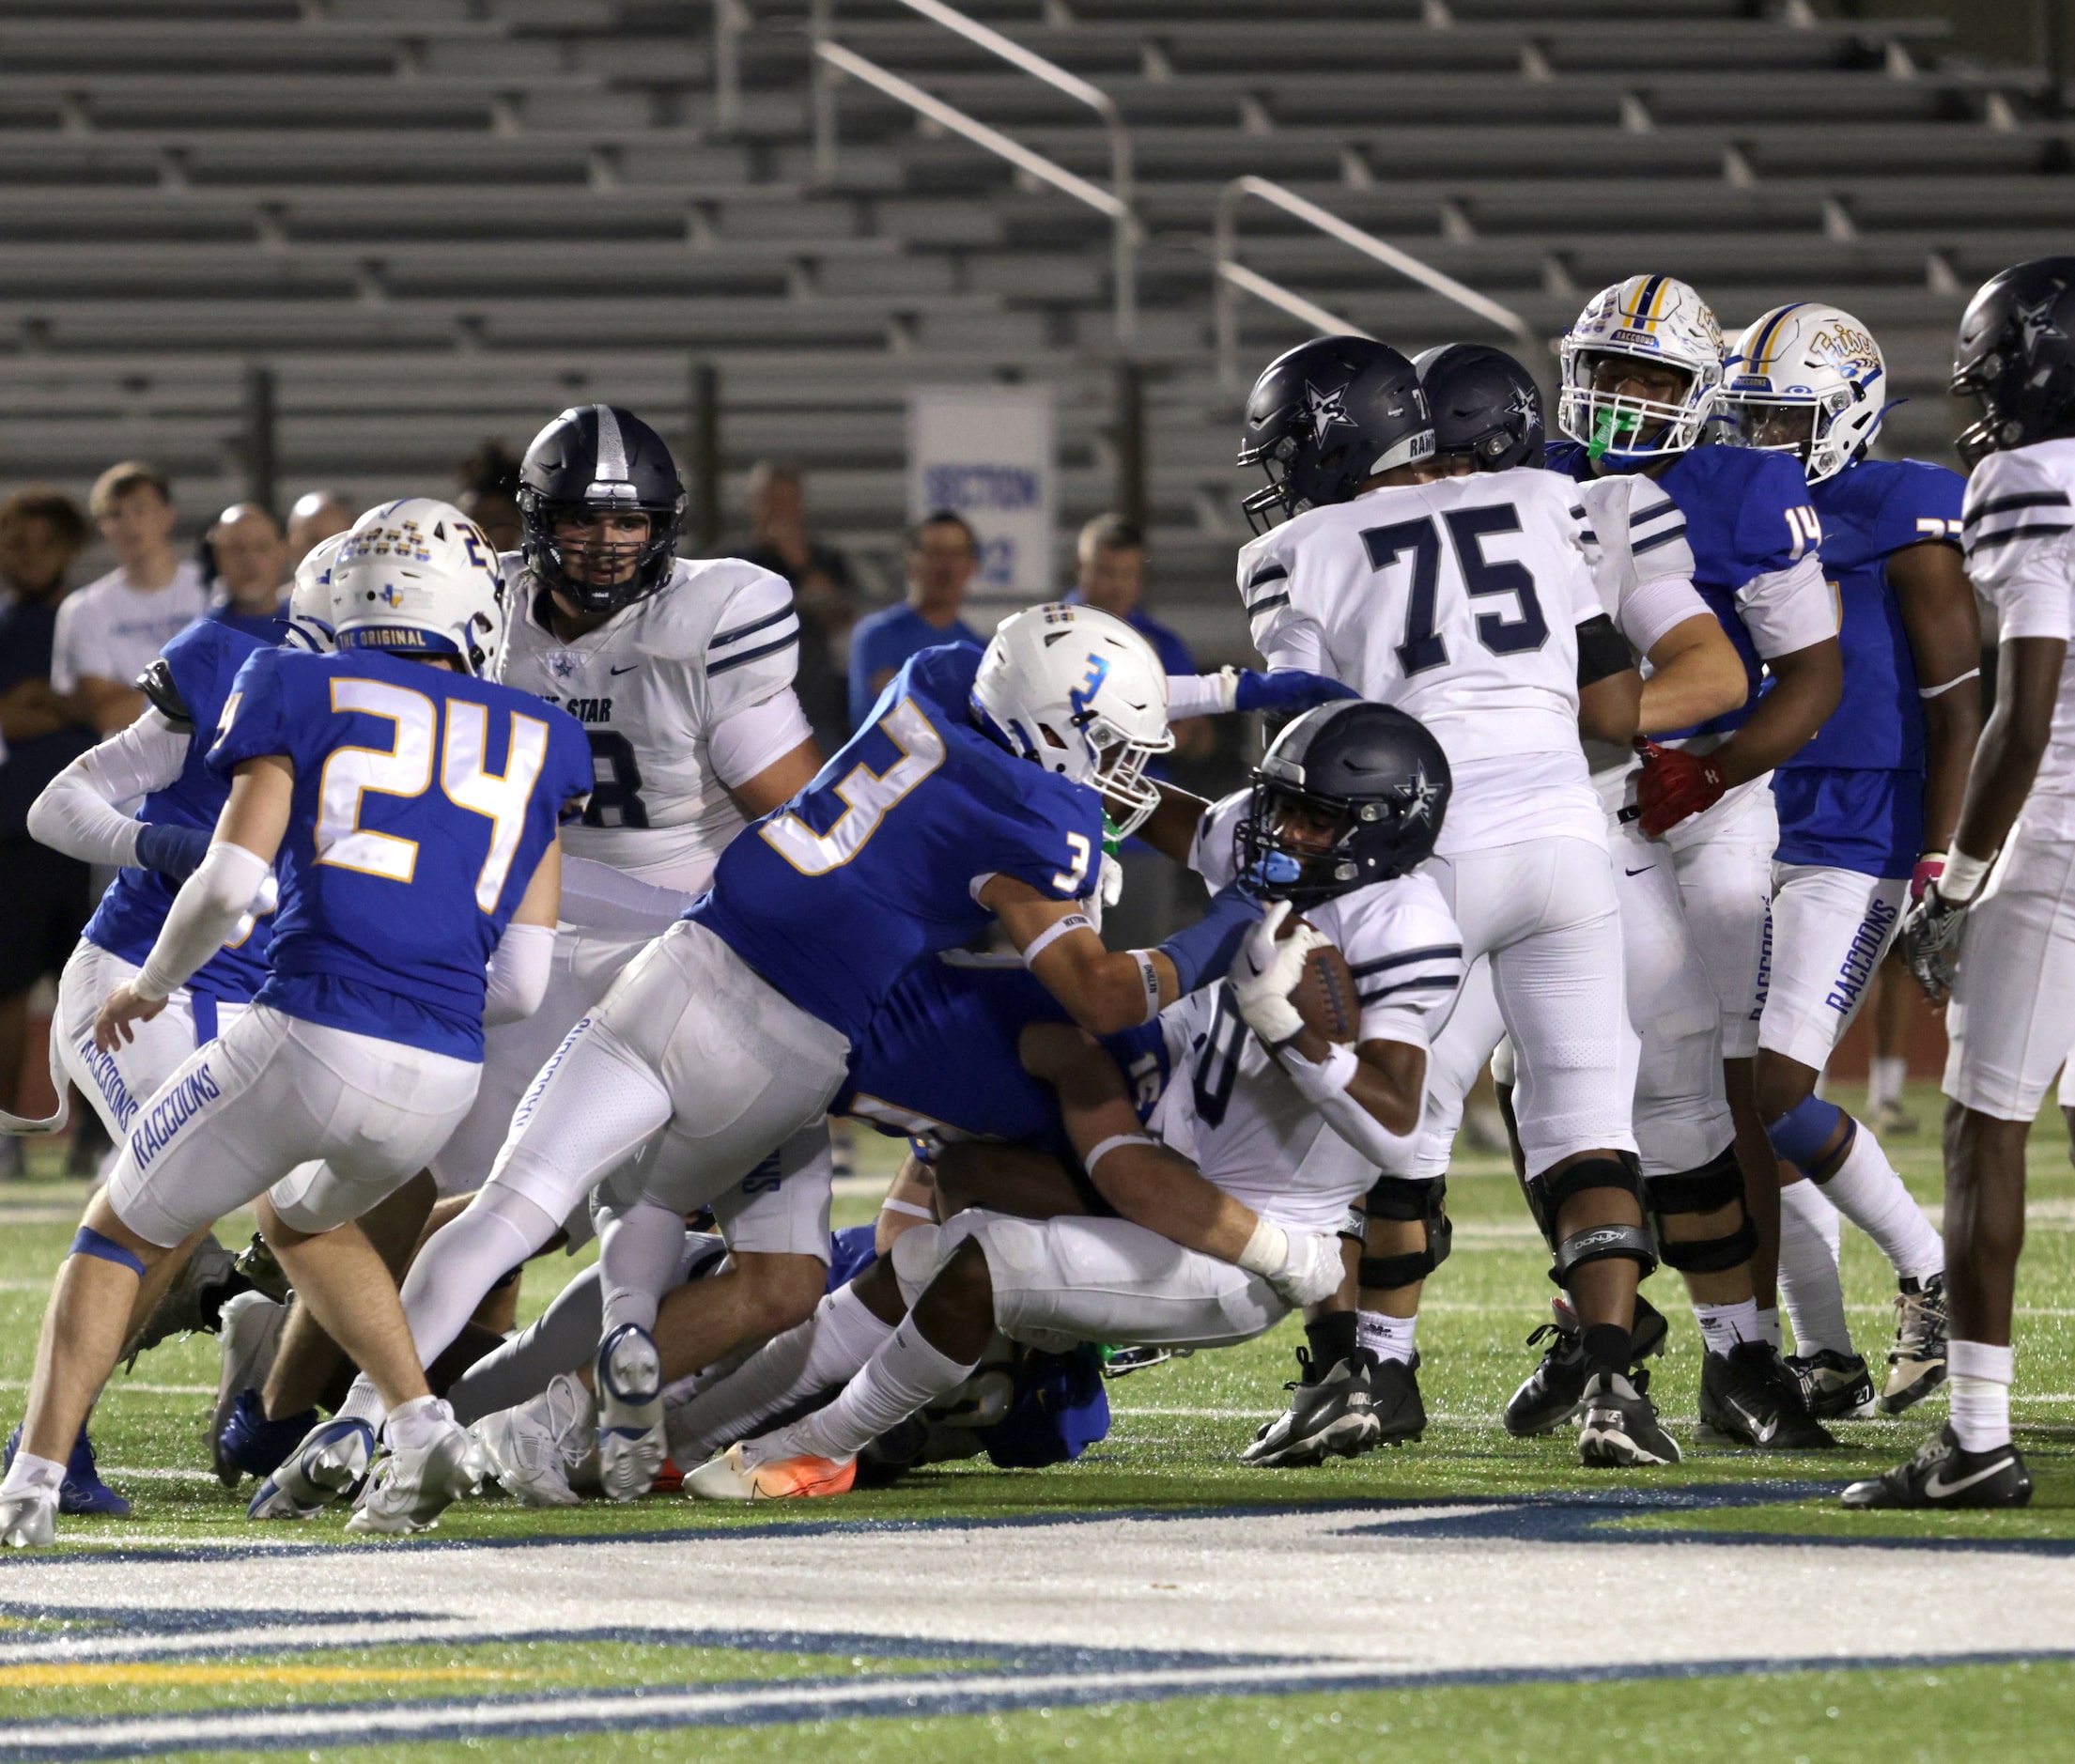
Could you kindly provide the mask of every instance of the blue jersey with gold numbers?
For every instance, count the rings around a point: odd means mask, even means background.
[[[718,862],[711,890],[686,915],[711,929],[782,996],[859,1043],[880,1004],[917,961],[970,940],[993,921],[975,894],[993,874],[1010,874],[1057,901],[1077,900],[1097,885],[1102,848],[1102,804],[1097,792],[1011,754],[974,723],[969,698],[983,651],[957,643],[927,649],[913,657],[883,691],[868,721],[799,795],[733,840]]]
[[[281,905],[275,919],[270,975],[255,998],[291,1016],[457,1057],[480,1060],[487,965],[569,804],[581,802],[592,785],[591,753],[581,728],[567,713],[508,687],[367,649],[325,656],[271,648],[254,654],[238,674],[225,729],[209,752],[209,766],[226,781],[241,761],[285,755],[295,767],[293,805],[280,861]]]
[[[204,619],[190,625],[168,643],[147,679],[147,697],[163,715],[192,730],[180,775],[169,786],[147,796],[137,814],[141,821],[213,830],[228,793],[227,781],[209,768],[208,755],[240,667],[264,643],[245,630],[223,621]],[[157,871],[125,868],[105,891],[83,935],[94,944],[139,967],[147,958],[179,886]],[[262,917],[240,943],[219,950],[188,982],[191,993],[200,998],[241,1003],[250,999],[266,975],[272,921]]]

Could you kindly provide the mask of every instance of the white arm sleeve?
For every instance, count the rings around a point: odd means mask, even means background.
[[[273,871],[269,860],[238,844],[219,840],[179,890],[152,949],[132,986],[138,997],[149,999],[163,998],[181,986],[235,934],[238,923],[270,890]]]
[[[1823,574],[1819,556],[1809,552],[1788,569],[1759,574],[1736,593],[1739,612],[1759,657],[1769,660],[1838,636],[1838,605]]]
[[[555,936],[554,927],[509,922],[487,967],[487,984],[483,1018],[486,1028],[519,1021],[537,1011],[549,984]]]
[[[27,812],[27,831],[39,843],[74,859],[120,867],[134,866],[139,825],[123,807],[176,781],[185,763],[191,737],[188,731],[176,728],[156,707],[148,707],[132,725],[83,754],[53,779]]]
[[[1226,713],[1234,710],[1238,682],[1236,672],[1229,668],[1211,674],[1167,675],[1169,722],[1209,715]]]
[[[559,914],[564,921],[589,929],[658,935],[683,915],[697,896],[645,883],[606,864],[579,858],[564,857]]]
[[[1329,1127],[1366,1161],[1390,1171],[1410,1170],[1420,1137],[1418,1127],[1404,1137],[1390,1132],[1353,1097],[1347,1087],[1358,1068],[1358,1060],[1350,1048],[1335,1045],[1324,1061],[1313,1065],[1291,1047],[1282,1048],[1277,1056],[1299,1091],[1319,1112]]]
[[[1616,623],[1635,650],[1646,656],[1665,635],[1691,617],[1712,617],[1708,606],[1688,580],[1673,577],[1641,583],[1628,596]]]
[[[730,714],[714,726],[709,737],[709,750],[716,773],[730,789],[738,787],[812,737],[812,730],[790,685],[769,697]]]

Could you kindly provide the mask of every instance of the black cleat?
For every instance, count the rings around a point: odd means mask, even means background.
[[[1580,1462],[1587,1467],[1624,1467],[1679,1462],[1682,1455],[1678,1444],[1661,1428],[1649,1398],[1623,1374],[1603,1372],[1591,1374],[1586,1390],[1584,1420],[1579,1437]]]
[[[1869,1418],[1875,1412],[1875,1396],[1868,1369],[1863,1356],[1822,1348],[1812,1354],[1788,1356],[1783,1363],[1801,1384],[1809,1415],[1820,1420]]]
[[[1899,1281],[1897,1300],[1897,1345],[1888,1354],[1888,1377],[1877,1405],[1881,1414],[1898,1416],[1946,1381],[1947,1320],[1943,1273],[1927,1277],[1921,1283],[1906,1277]]]
[[[1560,1295],[1553,1303],[1554,1322],[1541,1325],[1526,1338],[1529,1347],[1547,1340],[1543,1360],[1510,1399],[1502,1417],[1507,1431],[1519,1438],[1551,1433],[1579,1415],[1590,1369],[1585,1359],[1579,1320],[1566,1298]],[[1669,1329],[1664,1315],[1638,1293],[1632,1331],[1632,1381],[1638,1390],[1648,1390],[1648,1374],[1641,1369],[1642,1361],[1664,1351]]]
[[[1372,1413],[1369,1362],[1359,1354],[1341,1359],[1321,1376],[1303,1347],[1296,1350],[1303,1376],[1284,1386],[1293,1393],[1288,1410],[1262,1427],[1240,1461],[1254,1467],[1292,1467],[1316,1465],[1329,1456],[1355,1457],[1378,1444],[1378,1424]]]
[[[1417,1358],[1411,1363],[1389,1358],[1370,1363],[1368,1373],[1370,1396],[1370,1410],[1378,1428],[1375,1443],[1396,1447],[1409,1441],[1418,1443],[1427,1424],[1427,1415],[1417,1379]]]
[[[1962,1447],[1949,1423],[1927,1442],[1912,1460],[1875,1478],[1854,1482],[1843,1492],[1841,1502],[1847,1509],[1944,1509],[2020,1508],[2029,1504],[2034,1487],[2023,1460],[2013,1445],[2006,1444],[1983,1451],[1969,1451]]]
[[[1705,1443],[1765,1449],[1802,1450],[1835,1448],[1835,1438],[1810,1416],[1801,1382],[1767,1342],[1741,1342],[1727,1355],[1709,1353],[1704,1358],[1699,1395],[1699,1438]]]

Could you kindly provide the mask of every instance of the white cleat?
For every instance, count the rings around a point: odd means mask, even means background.
[[[763,1457],[754,1442],[739,1442],[685,1477],[684,1493],[691,1498],[739,1502],[840,1495],[850,1492],[856,1480],[856,1459],[838,1461],[811,1456]]]
[[[488,1474],[522,1505],[539,1508],[578,1506],[581,1499],[570,1483],[570,1473],[589,1456],[595,1445],[596,1411],[591,1395],[572,1374],[557,1374],[542,1396],[483,1418],[468,1431],[488,1460]]]
[[[235,1488],[243,1474],[240,1467],[225,1457],[221,1445],[223,1431],[243,1390],[261,1388],[270,1373],[288,1310],[256,1290],[239,1293],[223,1305],[220,1315],[221,1366],[219,1385],[209,1430],[213,1468],[225,1488]]]
[[[429,1445],[402,1450],[391,1449],[374,1463],[345,1529],[353,1534],[400,1536],[433,1528],[448,1506],[476,1493],[489,1466],[484,1449],[453,1417],[451,1409],[442,1401],[437,1405],[441,1425]]]
[[[306,1520],[333,1503],[351,1499],[365,1480],[374,1453],[373,1432],[364,1421],[334,1419],[319,1423],[275,1473],[262,1483],[248,1507],[249,1521]]]
[[[0,1545],[20,1549],[54,1547],[56,1541],[57,1491],[32,1488],[13,1494],[0,1495]]]
[[[616,1502],[633,1501],[649,1493],[667,1455],[659,1362],[655,1343],[648,1331],[630,1323],[616,1329],[601,1343],[596,1366],[599,1476],[604,1493]]]

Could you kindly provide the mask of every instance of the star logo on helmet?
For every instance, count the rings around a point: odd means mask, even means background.
[[[1323,393],[1307,381],[1305,392],[1313,436],[1323,436],[1326,429],[1335,426],[1355,426],[1344,409],[1345,389],[1337,387]]]
[[[2057,284],[2052,292],[2044,296],[2034,305],[2018,307],[2017,314],[2022,335],[2022,348],[2027,358],[2033,356],[2039,342],[2048,338],[2066,339],[2066,333],[2053,320],[2053,310],[2066,286]]]
[[[1523,388],[1517,388],[1508,408],[1508,414],[1519,420],[1524,429],[1529,433],[1540,426],[1541,418],[1536,400]]]

